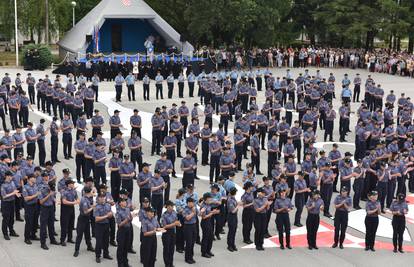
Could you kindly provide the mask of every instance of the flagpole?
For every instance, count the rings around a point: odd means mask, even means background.
[[[15,6],[14,10],[15,16],[15,46],[16,62],[16,66],[19,66],[19,59],[18,42],[18,25],[17,20],[18,22],[17,15],[17,0],[14,0],[14,4]]]

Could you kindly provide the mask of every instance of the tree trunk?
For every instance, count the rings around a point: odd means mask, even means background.
[[[399,51],[401,50],[401,41],[400,37],[395,38],[397,39],[396,42],[396,50]]]
[[[45,43],[48,44],[49,44],[49,9],[48,0],[45,0]]]
[[[413,53],[414,45],[414,34],[412,31],[409,35],[408,47],[408,51],[409,53]]]

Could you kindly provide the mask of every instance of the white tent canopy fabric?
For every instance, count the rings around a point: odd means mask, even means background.
[[[85,53],[88,45],[86,42],[86,35],[93,35],[94,27],[96,26],[101,27],[106,19],[147,19],[151,25],[165,40],[167,46],[175,46],[180,49],[185,55],[189,55],[193,52],[194,48],[189,42],[180,42],[180,35],[146,3],[142,0],[129,0],[129,5],[124,5],[122,0],[103,0],[94,8],[71,29],[58,43],[61,49],[73,53]]]

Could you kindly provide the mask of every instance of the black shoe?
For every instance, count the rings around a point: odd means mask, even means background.
[[[314,249],[318,250],[319,248],[317,246],[313,246]]]
[[[221,240],[220,235],[215,235],[217,239],[217,240]]]
[[[91,245],[87,247],[87,251],[95,252],[95,250],[93,246]]]
[[[129,252],[128,253],[132,254],[136,254],[136,251],[132,249],[131,249],[127,251]]]
[[[42,244],[41,247],[42,249],[47,250],[49,249],[47,245],[46,244]]]
[[[96,257],[96,263],[101,263],[101,259],[98,257]]]
[[[175,250],[179,253],[183,253],[184,251],[180,249]]]
[[[259,170],[257,173],[256,171],[256,175],[263,175],[263,172],[262,174]]]
[[[334,217],[329,213],[324,213],[325,218],[326,217],[330,217],[328,218]]]
[[[23,222],[25,221],[21,218],[19,217],[15,219],[17,220],[15,221]]]
[[[238,251],[237,247],[233,246],[233,250],[236,251]],[[211,255],[211,254],[210,253],[210,255]]]
[[[52,240],[50,243],[53,245],[60,245],[60,242],[55,241],[57,240]]]
[[[64,247],[67,245],[66,242],[62,241],[61,242],[61,246],[65,246]]]
[[[373,252],[375,252],[375,251],[374,247],[372,247],[369,249]]]
[[[308,246],[308,249],[311,250],[314,248],[312,246]]]
[[[104,255],[103,257],[104,259],[113,260],[113,258],[109,255]]]
[[[202,257],[208,258],[212,258],[211,257],[210,255],[205,253],[206,254],[202,254]]]
[[[234,252],[234,249],[231,247],[227,247],[227,250],[231,251],[229,252]]]
[[[33,244],[32,243],[30,239],[25,239],[24,242],[29,245]]]
[[[10,239],[9,235],[5,234],[4,237],[5,240],[10,240]]]
[[[220,234],[225,234],[225,231],[222,229],[220,232]]]
[[[60,160],[56,160],[55,163],[61,163],[61,161]]]
[[[343,244],[340,244],[339,247],[340,249],[344,249],[344,248]]]
[[[280,245],[280,249],[284,250],[285,249],[284,245]]]
[[[246,244],[250,244],[254,243],[250,240],[249,240],[242,241]]]
[[[71,239],[70,239],[66,242],[69,243],[74,244],[75,242]]]
[[[11,237],[19,237],[19,236],[15,231],[11,231],[10,234]]]
[[[294,223],[294,226],[301,227],[299,223]]]
[[[256,250],[263,251],[264,251],[264,249],[261,245],[260,247],[256,247]]]
[[[196,181],[197,180],[199,180],[201,179],[197,176],[195,176]]]
[[[365,251],[368,251],[370,248],[369,247],[365,247]]]
[[[172,175],[173,178],[177,178],[177,176],[176,175]]]
[[[394,248],[393,252],[396,253],[398,252],[397,248]]]
[[[201,245],[201,243],[199,239],[198,241],[197,239],[196,244]]]
[[[293,248],[289,245],[286,245],[286,248],[291,249]]]
[[[272,236],[268,233],[267,233],[263,236],[266,238],[270,238]]]
[[[117,247],[117,245],[116,241],[112,240],[114,241],[110,241],[110,245],[116,247]]]
[[[398,250],[400,253],[404,253],[404,252],[402,248]]]
[[[36,236],[34,236],[30,238],[31,240],[38,241],[40,240],[40,238]]]
[[[189,264],[193,264],[193,261],[191,260],[185,260],[185,262]]]
[[[79,255],[79,251],[76,250],[73,255],[74,257],[78,257]]]
[[[362,209],[362,208],[358,206],[353,208],[356,210],[358,210]]]
[[[338,245],[339,244],[335,243],[332,245],[332,248],[336,248]]]

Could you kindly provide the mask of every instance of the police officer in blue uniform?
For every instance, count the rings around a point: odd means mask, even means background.
[[[120,184],[120,188],[122,188],[126,189],[129,193],[129,197],[132,199],[133,191],[133,180],[136,176],[136,172],[133,163],[129,160],[130,156],[126,153],[123,158],[124,159],[122,163],[120,164],[119,169],[120,178],[121,178]]]
[[[14,223],[15,203],[15,198],[21,196],[20,192],[17,189],[14,182],[12,181],[13,175],[11,171],[6,171],[4,175],[4,182],[1,186],[1,195],[2,199],[1,204],[1,210],[3,219],[2,220],[2,229],[3,235],[5,240],[10,240],[9,236],[18,237],[13,227]]]
[[[343,244],[345,237],[347,227],[348,223],[348,214],[350,209],[352,205],[352,200],[349,195],[349,191],[348,187],[343,186],[341,190],[340,194],[335,197],[334,204],[336,209],[335,212],[334,227],[335,225],[334,243],[331,248],[336,248],[339,241],[339,248],[343,250]]]
[[[32,244],[31,240],[35,238],[36,232],[36,226],[37,222],[36,211],[38,208],[38,203],[37,199],[39,194],[38,187],[36,183],[36,177],[31,173],[27,178],[27,183],[23,187],[23,192],[22,194],[24,198],[25,220],[25,228],[24,235],[25,243],[29,245]]]
[[[77,235],[76,237],[74,257],[77,257],[79,254],[80,245],[84,235],[87,246],[87,250],[94,252],[95,250],[92,245],[91,241],[90,226],[90,217],[93,212],[94,207],[95,209],[95,205],[93,202],[93,195],[92,188],[89,187],[85,187],[83,192],[84,194],[81,199],[79,206],[79,213],[77,221],[76,230]]]
[[[126,267],[130,266],[128,263],[128,249],[130,242],[132,227],[132,215],[130,210],[127,206],[127,198],[120,198],[116,207],[116,211],[115,218],[118,228],[116,237],[118,245],[117,248],[117,258],[118,266]]]
[[[305,202],[305,194],[309,192],[310,192],[310,190],[304,178],[304,173],[301,171],[298,172],[298,177],[295,181],[294,183],[295,199],[295,205],[296,209],[294,225],[298,227],[304,226],[301,223],[301,216]]]
[[[198,212],[196,205],[193,198],[189,197],[186,201],[187,203],[186,207],[182,210],[182,215],[184,219],[184,226],[185,248],[185,262],[191,264],[196,263],[194,259],[194,245],[196,237],[196,227]]]
[[[174,210],[174,203],[168,199],[165,204],[166,211],[162,215],[161,220],[161,226],[167,231],[162,234],[163,251],[163,255],[164,263],[166,267],[170,267],[174,266],[173,264],[174,252],[176,244],[176,227],[182,227],[181,223],[177,215],[177,211]]]
[[[235,240],[238,222],[238,212],[239,204],[236,199],[235,197],[237,192],[237,188],[236,187],[232,187],[229,191],[229,193],[226,204],[227,212],[228,233],[227,238],[227,249],[231,252],[237,251],[237,248],[235,244]]]
[[[273,209],[273,212],[276,213],[276,227],[278,231],[280,248],[284,249],[286,243],[286,248],[291,249],[290,240],[290,232],[291,226],[290,224],[289,213],[293,208],[291,200],[287,197],[286,190],[282,190],[278,192],[278,197],[275,201]],[[285,233],[285,238],[283,237]]]
[[[381,211],[381,206],[379,202],[378,200],[377,202],[378,194],[376,191],[371,191],[368,195],[368,199],[369,199],[366,204],[366,211],[367,213],[365,219],[366,234],[365,235],[365,251],[372,250],[374,253],[375,249],[374,247],[376,234],[379,222],[378,214],[379,215]]]
[[[408,212],[408,206],[404,194],[401,193],[397,195],[397,199],[393,201],[390,207],[390,211],[392,212],[393,216],[392,220],[393,232],[393,244],[394,248],[393,253],[397,253],[398,250],[400,253],[404,253],[403,246],[403,239],[405,229],[406,221],[405,216]]]
[[[173,165],[171,161],[172,160],[167,159],[167,154],[164,152],[161,153],[161,158],[157,161],[155,165],[155,169],[158,169],[160,172],[160,174],[163,179],[165,183],[164,190],[164,202],[168,201],[170,197],[170,189],[171,185],[170,180],[170,175],[173,171]]]
[[[308,247],[309,250],[316,249],[318,249],[317,244],[316,246],[317,233],[319,226],[320,218],[319,214],[324,208],[324,202],[320,197],[320,193],[318,190],[314,190],[311,195],[311,198],[309,198],[306,204],[306,207],[308,211],[308,214],[306,222],[307,235]]]
[[[253,201],[253,205],[255,212],[254,218],[255,236],[254,241],[256,249],[260,251],[264,250],[263,245],[264,240],[264,236],[266,232],[266,213],[270,206],[272,202],[267,200],[266,196],[265,198],[265,193],[263,188],[259,188],[256,190],[257,194],[257,198]]]
[[[113,217],[113,213],[112,213],[110,204],[106,202],[106,193],[99,193],[97,199],[97,203],[94,209],[95,225],[96,247],[95,252],[96,260],[97,264],[101,262],[101,254],[103,250],[103,258],[110,260],[113,258],[109,254],[108,248],[109,246],[109,220]]]
[[[137,181],[137,183],[139,187],[139,197],[140,203],[143,203],[143,201],[146,197],[149,201],[151,198],[151,186],[150,182],[152,175],[152,174],[148,168],[152,165],[145,162],[144,161],[142,171],[138,174]]]
[[[75,210],[74,207],[75,205],[79,204],[78,197],[77,193],[74,187],[74,181],[70,179],[65,181],[66,187],[61,194],[61,214],[60,218],[61,230],[61,245],[66,247],[66,235],[67,237],[67,243],[74,243],[72,237],[72,229],[74,229]]]

